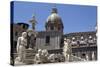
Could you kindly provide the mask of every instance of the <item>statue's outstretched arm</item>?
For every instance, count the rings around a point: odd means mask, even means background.
[[[17,51],[18,53],[20,42],[21,42],[21,38],[19,37],[17,41]]]

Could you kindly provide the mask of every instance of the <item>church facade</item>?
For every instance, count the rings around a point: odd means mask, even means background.
[[[43,49],[52,50],[56,49],[60,49],[60,46],[63,33],[63,24],[62,20],[59,16],[56,8],[52,8],[51,14],[47,19],[45,23],[45,29],[47,30],[38,32],[36,39],[36,48],[39,49],[37,48]]]

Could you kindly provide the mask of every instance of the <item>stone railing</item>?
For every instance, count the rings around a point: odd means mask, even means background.
[[[23,64],[34,64],[34,57],[36,53],[36,50],[32,49],[26,49],[25,52],[25,56],[24,63],[19,62],[18,63],[16,59],[18,56],[18,54],[16,53],[13,54],[14,56],[15,65],[20,64],[18,65]]]
[[[24,62],[24,63],[29,64],[33,64],[34,62],[34,57],[36,53],[36,50],[32,49],[26,49],[25,57]]]
[[[76,56],[71,55],[70,61],[72,62],[77,61],[86,61],[86,60]]]

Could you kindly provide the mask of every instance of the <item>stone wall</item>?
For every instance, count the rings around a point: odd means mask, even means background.
[[[61,32],[54,31],[50,31],[46,32],[48,31],[42,31],[44,32],[39,32],[36,38],[36,48],[39,49],[39,48],[42,49],[52,50],[55,49],[60,49],[60,46],[62,34]],[[50,42],[48,43],[46,43],[46,36],[49,36],[50,38]]]

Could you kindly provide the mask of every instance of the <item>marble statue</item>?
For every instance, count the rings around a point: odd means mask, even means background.
[[[30,29],[28,29],[27,32],[28,36],[27,34],[28,41],[27,39],[28,43],[29,44],[27,44],[29,49],[37,49],[35,48],[36,44],[36,37],[38,33],[34,30]]]
[[[55,54],[50,54],[48,58],[50,63],[54,63],[55,61]]]
[[[37,54],[35,55],[34,62],[35,64],[48,63],[49,63],[49,58],[48,60],[49,55],[47,50],[46,49],[40,50],[42,49],[39,49]]]
[[[42,63],[48,63],[49,61],[48,56],[49,58],[49,54],[47,50],[45,49],[43,49],[42,52],[42,58],[41,56]]]
[[[25,32],[23,32],[21,37],[18,38],[17,45],[17,52],[18,54],[17,61],[22,62],[23,62],[23,61],[25,58],[25,50],[27,45],[27,41],[26,36],[27,38],[27,33]]]
[[[37,64],[41,64],[42,62],[41,58],[42,54],[42,50],[40,49],[38,49],[38,53],[35,55],[34,59],[34,63]]]
[[[70,40],[65,38],[64,39],[64,43],[63,52],[65,59],[65,61],[70,61],[72,51],[70,43]]]
[[[37,22],[35,18],[35,14],[32,19],[29,21],[32,25],[32,29],[35,30],[35,26]]]

